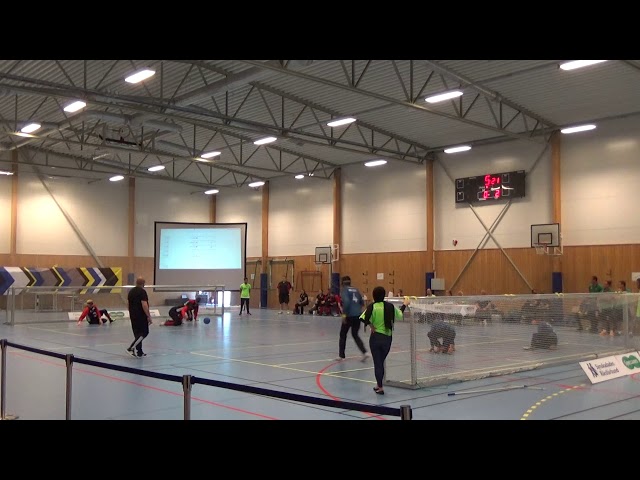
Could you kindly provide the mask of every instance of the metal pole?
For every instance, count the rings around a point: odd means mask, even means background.
[[[5,420],[6,406],[6,358],[7,340],[5,339],[0,340],[1,356],[1,374],[0,401],[0,418]]]
[[[485,230],[489,235],[494,242],[496,244],[513,267],[520,276],[530,290],[533,290],[533,288],[529,282],[524,276],[518,268],[511,258],[506,252],[487,227],[478,214],[472,204],[468,204],[471,210],[482,225]]]
[[[74,358],[73,354],[65,354],[66,374],[66,420],[71,420],[72,391],[72,376],[73,358]]]
[[[629,347],[630,332],[629,331],[629,303],[626,296],[622,296],[622,300],[623,306],[622,310],[623,312],[623,321],[624,343],[624,347]]]
[[[191,383],[192,375],[183,375],[182,383],[183,387],[184,407],[184,420],[191,420],[191,397],[192,381]]]
[[[417,377],[417,348],[416,335],[415,320],[415,316],[412,314],[410,317],[410,352],[411,358],[410,362],[411,372],[411,385],[416,386],[418,382]]]
[[[7,415],[6,412],[6,361],[7,339],[0,339],[1,359],[1,365],[0,367],[1,371],[0,388],[0,420],[11,420],[19,418],[13,415]]]
[[[10,325],[15,325],[15,304],[16,306],[15,298],[16,290],[15,292],[15,287],[11,287],[11,309],[10,322],[9,320]]]
[[[400,406],[401,414],[401,420],[412,420],[412,410],[410,405],[402,405]]]
[[[225,286],[222,286],[222,299],[221,312],[222,316],[224,316],[224,312],[225,296]]]

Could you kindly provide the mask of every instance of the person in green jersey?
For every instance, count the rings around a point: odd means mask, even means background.
[[[239,315],[242,315],[242,311],[246,306],[246,314],[251,315],[249,308],[250,296],[251,284],[248,283],[248,278],[245,276],[244,281],[240,286],[240,295],[241,303]]]
[[[399,310],[392,303],[384,301],[386,292],[383,286],[377,286],[372,290],[373,301],[360,316],[365,326],[371,325],[370,332],[369,347],[373,360],[376,385],[373,389],[376,394],[384,394],[383,382],[385,371],[384,363],[391,349],[393,329],[395,320],[402,320],[404,311],[410,302],[407,296]]]

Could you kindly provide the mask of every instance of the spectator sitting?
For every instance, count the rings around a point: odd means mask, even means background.
[[[325,295],[323,291],[324,290],[320,290],[316,296],[314,304],[312,307],[309,311],[310,314],[320,314],[320,308],[323,304],[324,306],[325,299]]]
[[[477,309],[475,314],[475,318],[485,323],[491,319],[491,315],[497,312],[495,305],[493,304],[491,300],[481,300],[477,302]],[[481,290],[481,295],[484,296],[488,294],[485,290]]]
[[[338,316],[340,313],[340,295],[329,292],[326,297],[325,303],[323,307],[323,315],[329,315]]]
[[[298,301],[295,303],[294,310],[293,314],[300,314],[300,315],[304,314],[304,307],[308,305],[309,305],[309,301],[308,296],[304,288],[300,294]]]

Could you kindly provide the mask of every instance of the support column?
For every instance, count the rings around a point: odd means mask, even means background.
[[[18,153],[17,148],[11,151],[12,171],[13,172],[12,179],[11,214],[10,223],[11,221],[10,230],[10,254],[9,265],[13,266],[17,265],[17,230],[18,208]]]
[[[217,197],[214,193],[214,195],[210,195],[210,203],[209,222],[212,223],[216,223],[217,203]]]
[[[135,213],[135,188],[136,186],[135,177],[129,177],[128,182],[128,271],[127,269],[128,276],[127,283],[133,285],[135,282]]]
[[[268,308],[268,291],[269,281],[267,273],[268,263],[268,243],[269,221],[269,182],[267,181],[262,188],[262,256],[260,282],[260,304],[261,308]]]
[[[341,245],[342,231],[342,191],[341,168],[336,168],[333,173],[333,232],[332,243],[335,245]],[[332,263],[332,271],[340,272],[340,261]]]
[[[435,278],[435,261],[434,240],[435,236],[434,221],[434,160],[429,158],[426,162],[426,241],[427,274],[426,278]],[[430,288],[429,280],[425,286],[425,295],[427,288]]]
[[[551,165],[552,203],[553,223],[560,223],[560,230],[562,233],[561,200],[561,134],[558,130],[552,134],[551,141]],[[557,292],[562,292],[562,255],[553,256],[552,281],[552,291]]]

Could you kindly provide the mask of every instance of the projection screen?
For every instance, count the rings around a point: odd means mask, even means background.
[[[188,286],[225,285],[226,290],[236,290],[245,278],[247,227],[247,223],[195,223],[163,222],[155,221],[154,285],[175,285]]]

